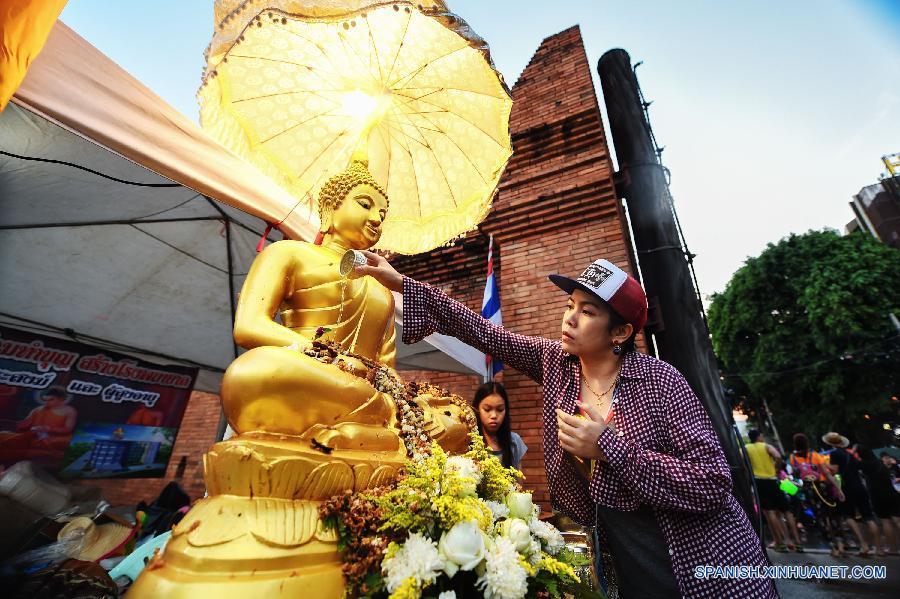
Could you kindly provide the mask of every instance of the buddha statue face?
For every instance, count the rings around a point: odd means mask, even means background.
[[[381,227],[388,210],[388,201],[385,193],[367,170],[365,163],[355,160],[347,170],[333,177],[323,187],[319,196],[321,231],[325,244],[335,244],[347,249],[369,249],[377,243],[381,235]]]
[[[387,201],[384,195],[374,187],[368,184],[364,184],[353,188],[342,202],[332,213],[330,231],[334,237],[344,241],[348,245],[348,249],[368,249],[377,243],[381,235],[381,227],[387,211]]]

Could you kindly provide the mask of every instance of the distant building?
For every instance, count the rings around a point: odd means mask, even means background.
[[[883,158],[888,171],[879,182],[862,188],[853,198],[850,205],[855,217],[846,227],[847,234],[861,229],[888,245],[900,249],[900,155],[891,155]]]

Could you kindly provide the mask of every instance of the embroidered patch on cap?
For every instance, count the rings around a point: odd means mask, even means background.
[[[583,283],[591,287],[596,288],[600,287],[607,279],[612,276],[613,272],[596,262],[594,262],[586,268],[579,278],[578,281]]]

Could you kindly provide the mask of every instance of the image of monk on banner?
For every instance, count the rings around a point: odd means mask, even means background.
[[[40,392],[36,398],[41,405],[35,408],[22,420],[15,425],[16,433],[0,435],[0,454],[4,456],[4,461],[26,459],[30,459],[42,462],[57,461],[63,454],[70,442],[77,422],[77,410],[68,404],[71,398],[64,388],[55,386]]]
[[[23,452],[22,459],[28,459],[46,457],[61,457],[72,438],[78,418],[78,411],[68,404],[71,398],[63,387],[51,387],[38,394],[39,406],[35,408],[23,419],[16,424],[17,434],[10,436],[4,445],[14,445]]]
[[[39,400],[42,404],[30,412],[28,416],[17,424],[17,431],[27,431],[32,434],[31,447],[40,448],[63,450],[69,445],[77,420],[77,412],[74,407],[67,405],[71,398],[63,387],[51,387],[39,394]]]

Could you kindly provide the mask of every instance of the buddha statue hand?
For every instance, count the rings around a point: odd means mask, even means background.
[[[360,359],[344,355],[339,355],[333,363],[341,370],[362,378],[368,378],[368,374],[370,370]]]
[[[307,350],[310,345],[309,343],[305,343],[301,344],[302,343],[298,341],[291,344],[283,347],[283,348],[302,353],[306,353]]]

